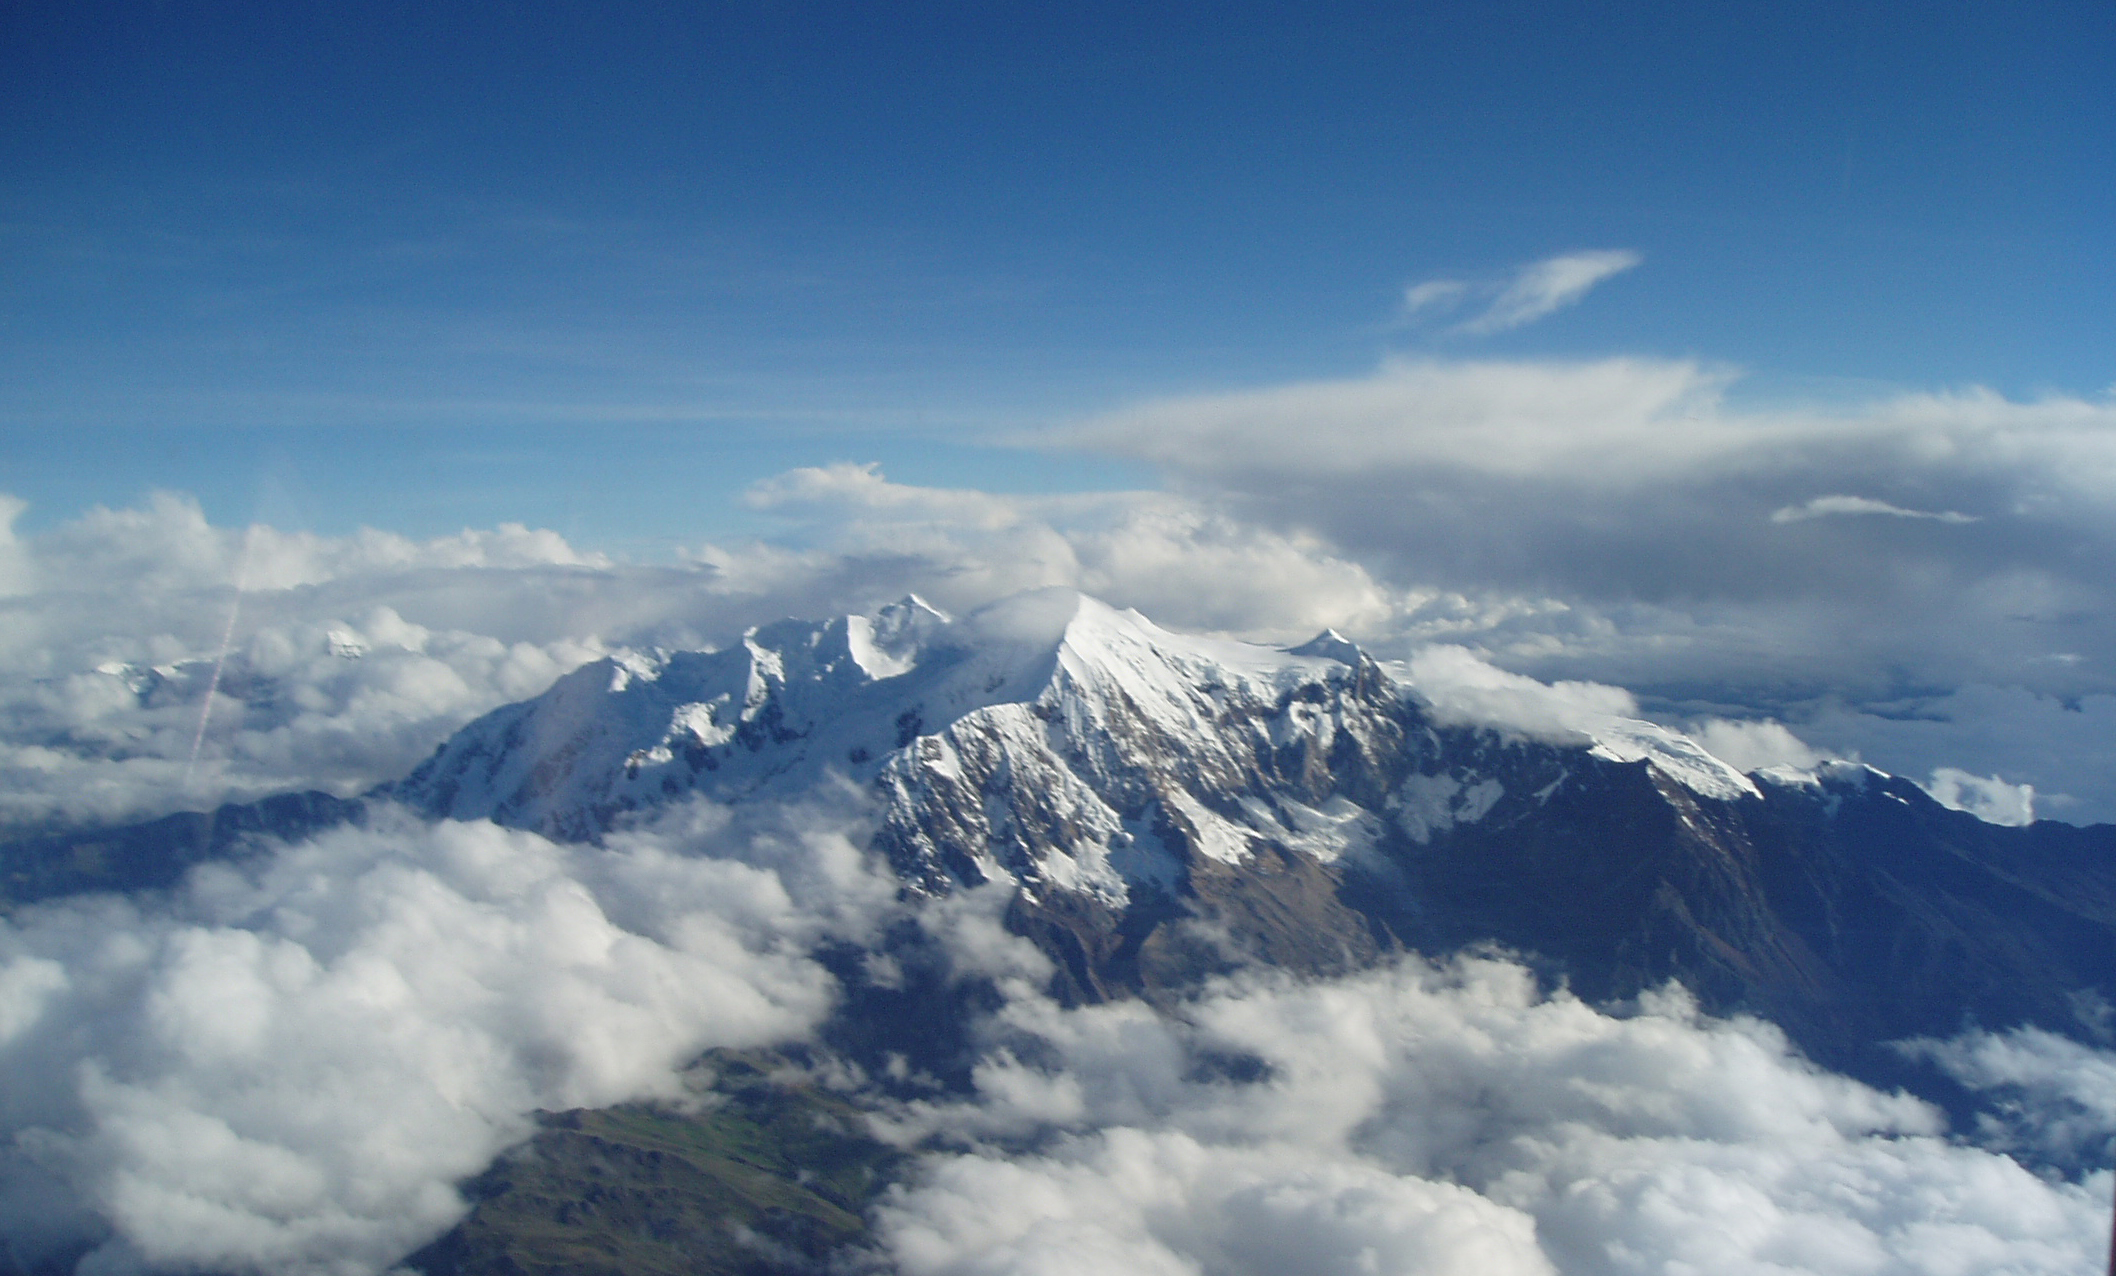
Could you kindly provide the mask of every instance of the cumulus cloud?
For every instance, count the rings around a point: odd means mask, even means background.
[[[1983,1140],[1996,1146],[2024,1148],[2060,1163],[2080,1167],[2103,1167],[2116,1157],[2116,1055],[2034,1028],[2024,1027],[1997,1034],[1976,1030],[1946,1041],[1918,1040],[1902,1045],[1907,1056],[1928,1060],[1968,1088],[1997,1096],[1997,1107],[1979,1117]],[[2106,1018],[2106,1003],[2096,1007]]]
[[[1943,805],[1973,814],[1989,823],[2019,826],[2034,823],[2035,791],[2033,785],[2008,783],[1997,776],[1980,777],[1956,768],[1936,768],[1924,788]]]
[[[1906,394],[1838,408],[1741,408],[1728,400],[1733,372],[1691,361],[1614,358],[1584,362],[1392,360],[1371,375],[1140,404],[1067,428],[1064,442],[1157,462],[1185,495],[1246,524],[1313,536],[1409,599],[1396,632],[1413,639],[1440,598],[1463,598],[1456,637],[1518,673],[1622,685],[1687,717],[1776,718],[1829,752],[1864,747],[1811,721],[1841,706],[1899,718],[1926,716],[1921,701],[1972,686],[2018,689],[2071,704],[2116,690],[2116,402],[2055,396],[2016,402],[1986,391]],[[1871,747],[1865,756],[1886,768],[1923,775],[1937,765],[2010,772],[2007,763],[1902,757]],[[2082,791],[2024,775],[2046,793]],[[2094,784],[2101,819],[2116,810]]]
[[[1599,250],[1567,254],[1524,265],[1506,282],[1475,284],[1460,280],[1432,279],[1405,289],[1404,312],[1413,316],[1429,310],[1452,310],[1473,297],[1484,298],[1482,310],[1455,328],[1460,332],[1483,336],[1520,327],[1578,302],[1601,281],[1640,265],[1643,256],[1632,250]]]
[[[1183,1133],[1119,1127],[1090,1138],[1069,1141],[1053,1154],[1017,1161],[980,1153],[945,1159],[932,1168],[918,1191],[886,1204],[880,1212],[895,1267],[909,1276],[968,1276],[972,1273],[1100,1273],[1180,1276],[1205,1270],[1234,1276],[1430,1274],[1434,1276],[1545,1276],[1555,1270],[1536,1246],[1532,1219],[1453,1184],[1391,1174],[1378,1166],[1288,1149],[1262,1151],[1201,1142]]]
[[[903,1271],[926,1274],[1012,1271],[1644,1273],[1670,1271],[1901,1273],[1964,1269],[2075,1273],[2096,1270],[2106,1247],[2106,1171],[2076,1183],[2044,1180],[2000,1153],[1948,1141],[1938,1112],[1902,1095],[1884,1095],[1803,1063],[1775,1030],[1752,1021],[1712,1021],[1676,990],[1647,997],[1626,1017],[1595,1011],[1502,960],[1478,958],[1439,968],[1414,961],[1352,979],[1306,984],[1265,976],[1229,981],[1168,1017],[1129,1004],[1068,1010],[1028,997],[1011,1002],[976,1077],[977,1102],[908,1107],[902,1128],[963,1141],[879,1210],[883,1239]]]
[[[164,492],[129,510],[97,509],[33,538],[7,537],[12,589],[0,609],[0,828],[113,821],[300,787],[354,793],[405,771],[467,717],[539,691],[559,674],[608,650],[601,633],[681,630],[680,596],[668,574],[629,568],[574,550],[555,534],[511,526],[419,542],[371,529],[342,538],[211,526],[191,499]]]
[[[791,545],[708,549],[707,561],[728,577],[754,581],[757,588],[779,590],[804,579],[837,599],[859,591],[879,603],[911,589],[962,610],[1012,593],[1054,585],[1080,589],[1120,607],[1136,607],[1172,628],[1299,639],[1330,626],[1361,631],[1386,624],[1403,599],[1311,533],[1262,529],[1180,496],[1143,491],[1029,497],[892,484],[873,465],[845,465],[795,470],[753,488],[751,506],[786,517],[796,527]]]
[[[1691,726],[1690,733],[1707,751],[1745,773],[1772,767],[1788,767],[1799,770],[1811,769],[1826,760],[1826,755],[1808,745],[1782,724],[1773,720],[1741,721],[1714,718]]]
[[[833,1004],[834,981],[805,954],[826,933],[856,940],[885,920],[891,891],[857,848],[843,811],[759,810],[736,813],[697,807],[601,848],[566,847],[488,824],[421,824],[396,816],[239,863],[200,867],[170,899],[86,897],[21,910],[0,927],[0,1228],[22,1261],[86,1242],[94,1248],[80,1271],[378,1272],[452,1223],[464,1207],[453,1186],[530,1132],[532,1112],[652,1097],[681,1100],[680,1068],[711,1045],[757,1045],[802,1036]]]
[[[1638,717],[1636,698],[1621,688],[1585,682],[1545,683],[1497,668],[1463,647],[1441,644],[1418,649],[1408,663],[1409,679],[1425,697],[1435,720],[1445,724],[1491,725],[1535,738],[1575,743],[1605,732],[1613,720]]]

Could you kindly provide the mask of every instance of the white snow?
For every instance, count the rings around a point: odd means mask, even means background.
[[[1416,842],[1486,818],[1506,791],[1499,780],[1468,770],[1409,778],[1378,812],[1326,792],[1308,798],[1258,783],[1262,767],[1374,743],[1379,719],[1350,689],[1370,662],[1348,639],[1329,631],[1292,650],[1170,633],[1143,617],[1063,588],[1016,595],[955,620],[911,597],[866,616],[759,626],[720,652],[624,653],[564,677],[539,699],[489,714],[453,739],[396,794],[443,815],[497,819],[569,838],[591,837],[635,811],[696,791],[721,801],[802,792],[835,773],[883,785],[892,820],[1001,865],[1012,878],[1121,902],[1139,885],[1171,886],[1183,871],[1177,843],[1205,858],[1240,865],[1264,842],[1330,863],[1364,852],[1392,822]],[[1726,800],[1757,793],[1752,782],[1683,735],[1618,712],[1631,702],[1614,688],[1549,687],[1457,654],[1397,668],[1436,723],[1492,726],[1619,762],[1643,762],[1702,795]]]
[[[1653,723],[1635,719],[1613,718],[1602,724],[1594,733],[1593,755],[1620,762],[1634,762],[1643,759],[1668,778],[1703,796],[1729,801],[1744,797],[1761,797],[1761,793],[1749,777],[1709,753],[1688,737]]]
[[[1326,864],[1365,855],[1381,840],[1382,821],[1371,812],[1340,795],[1332,795],[1316,807],[1282,796],[1274,805],[1254,796],[1245,797],[1242,805],[1253,821],[1251,827],[1268,839]]]

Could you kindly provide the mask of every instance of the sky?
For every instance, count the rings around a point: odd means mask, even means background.
[[[747,483],[802,463],[881,461],[899,481],[1014,490],[1152,483],[1152,472],[1092,453],[1002,449],[1000,440],[1145,398],[1363,373],[1386,355],[1697,358],[1744,369],[1743,394],[1809,399],[1982,385],[2012,396],[2105,391],[2116,136],[2107,68],[2116,18],[2087,3],[2026,5],[1600,5],[1027,6],[394,4],[10,4],[0,11],[0,235],[7,482],[39,526],[161,486],[196,493],[215,519],[436,534],[513,519],[635,554],[750,525],[731,498]],[[1522,327],[1446,324],[1405,312],[1405,290],[1433,279],[1499,279],[1522,264],[1580,251],[1631,251],[1644,260],[1581,304]]]
[[[723,641],[740,622],[868,607],[910,588],[964,608],[1017,588],[1073,584],[1176,626],[1286,641],[1335,625],[1391,660],[1448,641],[1523,676],[1617,684],[1671,726],[1783,722],[1810,751],[1860,757],[1935,785],[2068,819],[2116,819],[2116,393],[2107,298],[2116,294],[2116,13],[2089,3],[1943,4],[1101,6],[81,4],[0,4],[0,488],[13,515],[3,552],[11,745],[107,760],[160,731],[194,774],[210,732],[107,719],[53,689],[104,666],[274,659],[275,626],[437,634],[541,654],[429,696],[438,707],[330,754],[329,785],[371,784],[467,715],[592,652],[651,641]],[[178,801],[164,789],[64,810],[110,814]],[[531,605],[556,570],[599,603]],[[18,791],[67,792],[38,752]],[[292,783],[321,753],[252,775]]]

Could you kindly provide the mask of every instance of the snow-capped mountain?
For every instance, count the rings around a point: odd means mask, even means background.
[[[1746,776],[1667,728],[1613,716],[1566,728],[1436,713],[1426,689],[1332,633],[1288,650],[1178,635],[1068,590],[1025,594],[954,620],[911,598],[870,616],[763,626],[723,651],[600,661],[466,728],[386,795],[440,817],[483,818],[583,840],[694,792],[723,802],[792,795],[836,775],[870,791],[880,812],[876,837],[910,894],[930,896],[997,879],[1018,889],[1009,922],[1056,958],[1067,994],[1086,999],[1165,991],[1249,962],[1315,973],[1356,967],[1400,946],[1435,951],[1493,939],[1539,957],[1587,996],[1622,997],[1679,978],[1715,1009],[1756,1011],[1781,1023],[1816,1054],[1870,1075],[1889,1069],[1880,1041],[1956,1029],[1965,1013],[1989,1025],[2032,1021],[2074,1033],[2078,989],[2116,997],[2116,843],[2108,829],[1998,828],[1941,807],[1914,784],[1853,764]]]
[[[1290,650],[1184,636],[1066,589],[1019,595],[955,621],[913,596],[869,616],[760,626],[727,650],[606,659],[576,670],[539,699],[502,708],[460,732],[389,794],[435,815],[515,824],[566,839],[592,838],[638,812],[694,792],[725,801],[793,794],[833,773],[870,785],[886,800],[888,836],[911,885],[932,892],[1001,875],[1122,905],[1138,887],[1169,887],[1194,858],[1235,865],[1272,846],[1327,864],[1374,846],[1389,824],[1414,841],[1485,816],[1505,790],[1497,778],[1428,770],[1447,750],[1419,710],[1419,693],[1332,631]],[[1714,799],[1759,795],[1755,783],[1680,735],[1646,722],[1611,719],[1606,730],[1572,740],[1590,761],[1645,764],[1659,777]]]
[[[1018,596],[954,619],[912,597],[872,615],[762,626],[725,649],[603,659],[468,725],[407,777],[374,793],[435,817],[491,821],[584,842],[694,795],[729,803],[799,797],[820,785],[851,785],[872,797],[873,836],[912,901],[991,882],[1012,894],[1006,923],[1054,958],[1056,991],[1074,1000],[1177,996],[1207,976],[1253,964],[1312,974],[1354,969],[1405,947],[1436,954],[1487,941],[1509,946],[1592,999],[1618,999],[1678,979],[1714,1011],[1763,1014],[1828,1065],[1891,1083],[1903,1066],[1886,1041],[2027,1023],[2092,1040],[2095,1008],[2116,1001],[2116,827],[1999,827],[1941,806],[1914,784],[1852,763],[1743,775],[1676,731],[1606,712],[1556,716],[1507,708],[1523,687],[1447,689],[1377,661],[1335,633],[1286,649],[1181,635],[1067,590]],[[311,794],[0,848],[0,889],[15,903],[79,890],[167,886],[196,861],[364,816],[364,804]]]
[[[724,651],[598,662],[573,673],[537,700],[501,709],[467,728],[390,792],[435,815],[492,819],[568,838],[591,837],[638,811],[695,791],[723,801],[792,794],[832,773],[872,787],[885,804],[885,837],[909,885],[929,893],[1009,875],[1033,890],[1073,891],[1119,906],[1138,888],[1169,888],[1194,858],[1237,865],[1273,843],[1326,863],[1374,840],[1392,800],[1386,782],[1404,758],[1403,692],[1353,647],[1280,649],[1180,636],[1068,590],[1021,595],[956,621],[911,598],[868,616],[760,627]],[[1358,791],[1373,809],[1349,807],[1341,790]]]

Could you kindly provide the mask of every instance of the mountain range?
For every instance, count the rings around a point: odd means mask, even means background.
[[[1438,687],[1330,632],[1290,649],[1181,635],[1072,591],[1023,594],[955,619],[912,597],[868,615],[763,625],[721,650],[629,654],[578,667],[537,698],[498,709],[462,728],[412,773],[357,800],[303,793],[120,829],[51,836],[0,849],[0,887],[14,905],[80,890],[163,888],[200,859],[241,855],[395,803],[432,818],[487,820],[565,841],[593,843],[696,797],[736,806],[851,788],[872,812],[867,832],[909,907],[996,883],[1008,896],[1004,922],[1051,958],[1053,995],[1074,1004],[1133,998],[1171,1005],[1215,976],[1262,965],[1304,976],[1343,975],[1411,950],[1433,956],[1494,945],[1597,1004],[1619,1004],[1675,980],[1712,1012],[1767,1018],[1819,1064],[1963,1111],[1965,1096],[1894,1043],[2027,1025],[2105,1046],[2116,994],[2116,826],[1998,826],[1940,804],[1915,783],[1848,761],[1743,774],[1677,731],[1607,712],[1573,713],[1510,689]],[[857,954],[826,954],[848,990],[825,1041],[877,1070],[895,1053],[944,1078],[963,1065],[961,986],[939,978],[872,979]]]

